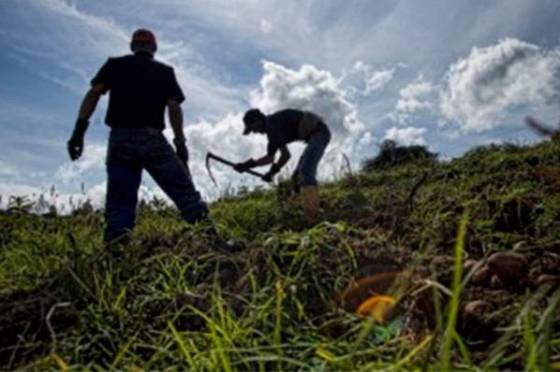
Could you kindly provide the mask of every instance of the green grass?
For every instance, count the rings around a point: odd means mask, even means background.
[[[0,216],[0,365],[4,368],[67,369],[116,369],[267,370],[484,370],[506,369],[546,370],[560,364],[560,292],[526,287],[498,292],[472,286],[462,265],[466,259],[483,259],[494,252],[508,250],[521,243],[532,263],[549,254],[560,254],[560,180],[560,146],[551,142],[532,147],[502,146],[478,149],[448,163],[419,160],[380,170],[356,173],[322,186],[322,223],[305,228],[298,201],[281,199],[275,190],[241,194],[212,203],[211,210],[221,235],[238,243],[242,249],[230,256],[214,250],[203,229],[183,224],[173,209],[157,204],[142,206],[133,240],[116,259],[101,246],[103,219],[101,212],[80,212],[70,216],[37,216],[26,212],[25,200],[13,201],[11,211]],[[393,265],[414,273],[412,285],[397,293],[400,300],[393,318],[382,325],[342,309],[337,299],[353,279],[363,277],[375,265]],[[496,336],[473,338],[462,322],[462,307],[472,299],[496,300],[496,306],[486,315]]]

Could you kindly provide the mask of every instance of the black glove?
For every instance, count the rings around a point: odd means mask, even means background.
[[[252,159],[250,159],[245,162],[238,163],[233,166],[233,167],[237,172],[241,173],[245,172],[250,169],[256,166],[256,161]]]
[[[75,128],[71,137],[67,143],[67,147],[68,153],[72,161],[74,161],[80,157],[83,153],[84,141],[84,136],[86,131],[89,124],[89,120],[81,119],[79,118],[75,124]]]
[[[279,172],[281,168],[276,164],[273,164],[270,169],[267,173],[263,175],[262,180],[269,183],[273,181],[274,176]]]
[[[186,146],[186,141],[184,138],[182,139],[175,138],[173,141],[176,149],[176,153],[180,160],[186,165],[188,165],[189,155],[188,150]]]

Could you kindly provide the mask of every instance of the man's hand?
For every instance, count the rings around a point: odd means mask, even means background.
[[[75,124],[75,128],[71,137],[67,143],[67,149],[70,157],[72,161],[76,160],[81,156],[83,152],[84,142],[84,136],[86,131],[89,124],[89,120],[81,119],[79,118]]]
[[[74,161],[78,159],[82,154],[84,145],[84,140],[83,136],[79,136],[73,135],[72,136],[67,143],[67,147],[68,153],[72,161]]]
[[[270,169],[267,173],[263,175],[262,180],[269,183],[273,181],[275,175],[280,172],[281,167],[277,164],[273,164]]]
[[[262,180],[266,182],[270,183],[272,182],[275,175],[275,174],[269,171],[270,172],[268,172],[262,176]]]
[[[247,161],[235,164],[233,167],[237,172],[241,173],[245,172],[250,169],[256,166],[256,161],[253,159],[252,159],[247,160]]]
[[[175,138],[174,141],[173,140],[176,149],[176,153],[180,160],[187,166],[188,166],[189,156],[188,150],[186,146],[186,141],[185,139]]]

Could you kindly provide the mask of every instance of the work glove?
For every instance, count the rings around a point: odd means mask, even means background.
[[[183,139],[175,138],[173,141],[175,146],[177,157],[186,165],[188,165],[189,155],[188,150],[186,146],[186,141],[183,137]]]
[[[67,147],[68,153],[72,161],[77,160],[81,156],[83,152],[84,142],[84,136],[86,131],[89,124],[88,120],[79,118],[76,123],[74,130],[70,138],[67,143]]]
[[[235,164],[233,167],[237,172],[241,173],[245,172],[250,169],[256,166],[256,161],[252,159],[247,160],[247,161]]]
[[[268,172],[266,173],[262,176],[262,180],[266,182],[272,182],[275,175],[280,172],[280,168],[277,164],[273,164]]]

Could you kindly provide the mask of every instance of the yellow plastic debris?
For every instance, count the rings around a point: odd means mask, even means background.
[[[368,299],[361,303],[356,312],[362,316],[371,316],[374,320],[378,322],[382,322],[386,321],[389,315],[391,310],[394,308],[396,301],[393,297],[386,295],[375,295],[368,298]]]

